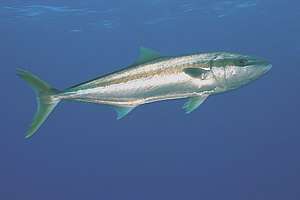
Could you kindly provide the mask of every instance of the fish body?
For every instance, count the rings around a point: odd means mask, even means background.
[[[168,57],[164,57],[154,51],[149,49],[141,48],[140,58],[134,64],[126,68],[71,87],[61,92],[51,87],[47,84],[28,72],[21,70],[17,71],[20,76],[36,88],[34,83],[41,82],[43,87],[37,90],[39,98],[40,109],[48,107],[48,110],[38,110],[36,118],[27,133],[27,137],[32,136],[54,108],[62,100],[71,100],[110,105],[116,109],[119,119],[125,116],[136,107],[140,105],[157,101],[186,98],[190,99],[183,106],[187,114],[196,109],[208,96],[219,93],[235,89],[256,79],[270,70],[272,65],[266,61],[249,56],[224,52],[205,53]],[[30,78],[36,79],[30,81]]]
[[[195,96],[204,93],[202,92],[210,93],[214,91],[217,85],[216,81],[211,73],[210,77],[205,80],[194,78],[184,72],[184,69],[196,66],[203,55],[192,55],[188,56],[165,58],[160,58],[156,60],[142,64],[135,65],[115,73],[78,85],[67,90],[62,94],[57,96],[59,98],[84,101],[119,106],[135,106],[156,101],[184,98]]]

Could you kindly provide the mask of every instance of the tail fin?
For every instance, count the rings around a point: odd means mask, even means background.
[[[33,88],[36,93],[37,97],[37,110],[34,119],[27,132],[25,138],[29,138],[37,131],[57,105],[58,104],[60,100],[58,99],[53,98],[53,95],[57,94],[59,91],[53,88],[45,82],[40,79],[36,76],[32,74],[31,73],[21,69],[17,69],[17,75],[24,80]]]

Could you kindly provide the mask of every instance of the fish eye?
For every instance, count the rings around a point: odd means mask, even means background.
[[[247,60],[245,59],[240,59],[238,62],[239,65],[241,66],[245,66],[247,64]]]

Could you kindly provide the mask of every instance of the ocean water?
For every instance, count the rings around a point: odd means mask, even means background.
[[[235,200],[300,199],[299,181],[300,177],[300,133],[299,129],[300,75],[300,3],[295,0],[284,1],[272,0],[134,0],[39,1],[2,0],[0,4],[0,72],[1,76],[0,155],[0,199],[6,200],[25,199],[76,199],[135,200],[198,199],[213,200],[226,199]],[[264,57],[273,64],[272,70],[260,79],[240,89],[211,97],[192,114],[186,115],[181,108],[185,100],[159,102],[138,107],[123,120],[117,121],[114,111],[107,106],[72,102],[61,103],[32,139],[25,139],[24,135],[36,109],[35,96],[31,89],[15,75],[15,69],[21,67],[36,74],[57,88],[62,89],[86,80],[126,67],[136,60],[140,46],[154,49],[164,55],[176,55],[199,52],[227,51]]]

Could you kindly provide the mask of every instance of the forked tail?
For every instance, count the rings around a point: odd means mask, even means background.
[[[27,82],[34,90],[36,92],[37,98],[37,110],[32,123],[29,128],[26,134],[25,138],[30,138],[40,127],[45,121],[60,101],[59,99],[53,97],[53,94],[54,95],[60,92],[59,91],[53,88],[48,84],[29,72],[21,69],[17,69],[17,75]]]

